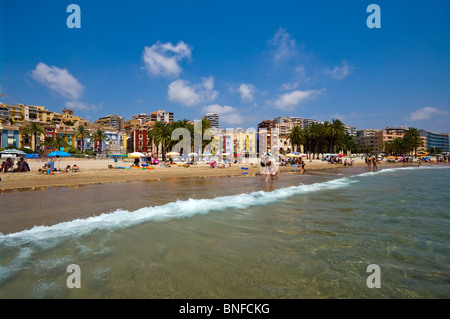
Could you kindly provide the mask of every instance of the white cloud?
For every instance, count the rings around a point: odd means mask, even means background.
[[[283,61],[297,54],[297,49],[296,40],[292,38],[290,34],[283,28],[279,28],[279,30],[275,33],[274,37],[267,42],[271,46],[275,47],[274,55],[273,59],[275,63]]]
[[[65,103],[65,106],[70,109],[79,110],[96,110],[100,108],[103,104],[97,105],[86,103],[78,101],[70,101]]]
[[[213,105],[206,106],[203,108],[203,112],[206,113],[217,113],[219,116],[219,121],[222,123],[230,124],[235,125],[241,124],[244,122],[244,118],[239,114],[237,109],[233,107],[225,105],[226,106],[222,106],[218,104],[211,104]]]
[[[299,86],[301,82],[307,82],[311,79],[307,76],[307,74],[303,65],[298,65],[294,70],[294,80],[290,82],[284,83],[281,88],[287,91],[294,90]]]
[[[338,80],[341,80],[345,78],[349,75],[350,75],[354,67],[350,65],[347,61],[344,60],[341,65],[342,66],[335,66],[332,70],[325,68],[324,73],[325,71],[325,74],[334,78]]]
[[[218,96],[218,92],[214,90],[214,80],[212,76],[208,78],[204,78],[201,84],[192,84],[188,81],[180,79],[173,82],[169,85],[168,96],[170,101],[177,102],[185,106],[193,106],[206,101],[212,101]]]
[[[442,115],[447,114],[447,112],[433,107],[424,107],[422,108],[417,110],[411,113],[409,119],[415,121],[430,119],[432,117],[436,115]]]
[[[186,58],[190,59],[191,57],[192,48],[181,40],[175,47],[172,43],[162,43],[158,42],[150,47],[144,47],[143,58],[145,66],[150,74],[168,76],[178,76],[182,71],[182,69],[178,63],[181,59]]]
[[[31,73],[32,77],[37,81],[42,84],[48,87],[61,95],[68,98],[75,100],[81,97],[84,88],[74,76],[69,73],[67,69],[61,69],[55,66],[49,66],[41,61]]]
[[[249,102],[253,100],[254,98],[255,89],[254,85],[247,83],[242,83],[239,88],[239,92],[243,101],[247,101]]]
[[[296,106],[297,106],[306,100],[311,99],[320,94],[324,89],[319,90],[304,90],[306,91],[297,90],[287,93],[280,95],[278,99],[274,103],[275,107],[281,110],[292,110]]]

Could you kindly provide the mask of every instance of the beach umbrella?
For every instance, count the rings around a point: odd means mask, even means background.
[[[51,157],[69,157],[72,155],[68,153],[63,151],[54,151],[50,153],[46,156]]]
[[[293,152],[290,154],[300,155],[302,153],[298,152]]]
[[[201,155],[206,156],[211,156],[214,154],[210,153],[204,153]]]
[[[130,153],[129,152],[128,157],[135,157],[139,158],[142,157],[146,157],[146,155],[140,152],[132,152],[134,153]]]
[[[200,156],[196,153],[189,153],[188,155],[189,157],[194,156]]]
[[[346,156],[343,154],[338,154],[339,158],[340,157]]]
[[[181,154],[178,152],[170,152],[165,155],[167,156],[177,156]]]
[[[26,153],[20,150],[14,149],[7,149],[1,152],[0,153],[1,154],[18,155],[25,155]]]
[[[289,157],[300,157],[301,155],[296,154],[292,153],[290,153],[284,156]]]

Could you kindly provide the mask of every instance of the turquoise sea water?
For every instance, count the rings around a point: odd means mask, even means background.
[[[361,168],[282,174],[278,180],[266,184],[263,177],[257,176],[205,179],[172,180],[167,182],[143,182],[89,186],[76,189],[57,189],[46,191],[0,193],[2,224],[0,243],[0,298],[356,298],[450,298],[450,166],[381,168],[374,172]],[[66,284],[69,264],[79,265],[81,275],[81,288],[68,288]],[[366,282],[369,274],[366,267],[371,264],[379,265],[381,288],[368,288]],[[32,227],[37,215],[42,220],[46,215],[47,225]],[[8,214],[15,208],[15,214]]]

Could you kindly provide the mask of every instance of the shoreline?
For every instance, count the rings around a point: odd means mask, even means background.
[[[38,170],[44,164],[41,162],[29,162],[31,171],[19,173],[0,173],[0,193],[14,191],[43,190],[61,187],[68,187],[85,186],[112,183],[123,183],[139,181],[164,181],[176,178],[201,178],[224,177],[255,176],[260,174],[260,166],[257,164],[234,164],[230,167],[220,168],[212,168],[208,165],[204,163],[193,165],[187,168],[176,164],[171,167],[151,166],[155,168],[145,170],[136,168],[124,169],[108,168],[108,165],[115,167],[115,163],[111,160],[94,160],[64,159],[54,167],[64,167],[68,164],[74,165],[75,161],[80,168],[80,172],[65,172],[47,175],[39,173]],[[307,162],[305,167],[306,171],[340,168],[342,169],[354,167],[364,167],[365,163],[358,158],[352,166],[345,166],[342,164],[331,164],[316,160],[311,163]],[[406,167],[419,166],[415,163],[405,164],[401,163],[379,163],[378,168],[395,167],[404,166]],[[301,168],[290,166],[280,166],[278,172],[281,174],[289,172],[296,172],[300,173]],[[118,166],[131,165],[131,162],[118,162]],[[428,166],[434,164],[425,164]]]
[[[339,177],[367,172],[377,172],[362,164],[344,167],[343,165],[316,163],[310,166],[303,175],[297,167],[281,167],[278,181],[265,182],[265,175],[261,175],[259,164],[247,170],[241,170],[241,166],[224,169],[213,169],[206,165],[201,165],[194,169],[181,167],[162,168],[148,171],[136,169],[123,170],[91,168],[75,173],[63,173],[52,175],[42,175],[38,173],[14,173],[17,178],[13,179],[13,173],[3,174],[10,176],[8,188],[0,188],[0,197],[4,196],[4,209],[0,215],[2,222],[0,233],[3,235],[32,229],[36,226],[49,226],[78,219],[84,219],[113,212],[119,209],[133,211],[150,206],[161,206],[170,203],[175,199],[187,200],[192,197],[206,199],[218,196],[213,187],[219,187],[223,196],[239,194],[242,190],[270,192],[280,187],[292,186],[292,182],[296,183],[307,184]],[[378,171],[391,168],[414,167],[400,163],[385,163],[378,166]],[[150,181],[157,181],[154,183],[146,183]],[[27,187],[21,187],[25,182]],[[151,196],[157,194],[156,198]]]

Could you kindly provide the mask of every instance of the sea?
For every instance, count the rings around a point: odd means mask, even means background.
[[[0,298],[129,299],[299,299],[346,298],[371,299],[450,298],[450,164],[401,167],[380,167],[376,170],[359,167],[338,168],[301,172],[296,170],[279,174],[278,179],[267,181],[260,174],[204,178],[174,178],[164,181],[143,181],[0,192]]]

